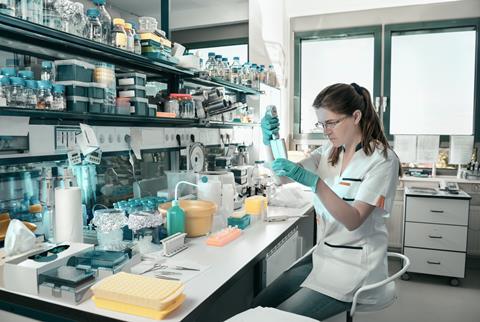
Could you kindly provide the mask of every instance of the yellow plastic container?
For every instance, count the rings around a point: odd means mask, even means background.
[[[186,216],[185,221],[185,232],[187,233],[187,237],[196,237],[203,236],[210,232],[212,225],[213,220],[213,216],[217,209],[217,205],[213,202],[201,200],[180,200],[179,205],[184,211]],[[166,211],[172,206],[170,202],[159,205],[159,210],[162,214],[166,214]]]
[[[245,213],[254,216],[260,216],[264,214],[266,212],[268,203],[267,198],[263,196],[253,196],[245,199]]]

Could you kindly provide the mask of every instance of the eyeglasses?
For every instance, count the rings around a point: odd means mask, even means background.
[[[333,129],[341,122],[345,119],[349,117],[349,115],[348,115],[335,120],[328,120],[324,122],[319,122],[315,123],[315,127],[318,128],[323,128],[324,130],[329,129]]]
[[[61,245],[45,251],[41,253],[30,256],[28,258],[35,261],[40,262],[48,262],[54,260],[58,257],[57,254],[69,248],[71,246],[67,245]]]

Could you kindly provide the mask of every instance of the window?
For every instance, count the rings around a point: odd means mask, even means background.
[[[454,29],[428,30],[409,32],[393,32],[391,37],[390,102],[390,134],[397,134],[472,135],[474,130],[475,62],[476,30]]]
[[[325,31],[313,33],[304,33],[296,34],[296,58],[295,71],[296,75],[295,88],[295,97],[299,104],[297,108],[300,113],[295,113],[295,136],[299,137],[322,138],[322,129],[317,129],[314,125],[317,121],[316,113],[312,106],[314,99],[323,88],[335,83],[345,83],[349,84],[355,82],[368,89],[373,97],[379,90],[379,79],[375,84],[375,75],[379,72],[380,46],[376,40],[380,34],[380,28],[357,28],[353,30],[345,30]]]

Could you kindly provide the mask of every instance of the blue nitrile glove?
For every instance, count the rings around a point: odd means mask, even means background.
[[[272,135],[275,135],[278,139],[279,127],[279,121],[278,117],[273,117],[268,113],[262,118],[261,122],[261,126],[263,135],[263,143],[266,145],[270,145],[270,140],[274,139],[273,138]]]
[[[283,158],[279,158],[274,160],[272,164],[272,169],[276,175],[281,176],[286,176],[293,180],[311,188],[315,193],[317,184],[319,177],[314,173],[308,170],[307,170],[293,162]]]

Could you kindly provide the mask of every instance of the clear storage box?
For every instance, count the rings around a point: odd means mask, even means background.
[[[96,67],[92,64],[80,60],[72,59],[70,60],[59,60],[55,61],[56,71],[57,75],[56,76],[56,81],[75,81],[86,82],[90,83],[93,79],[93,72]]]

